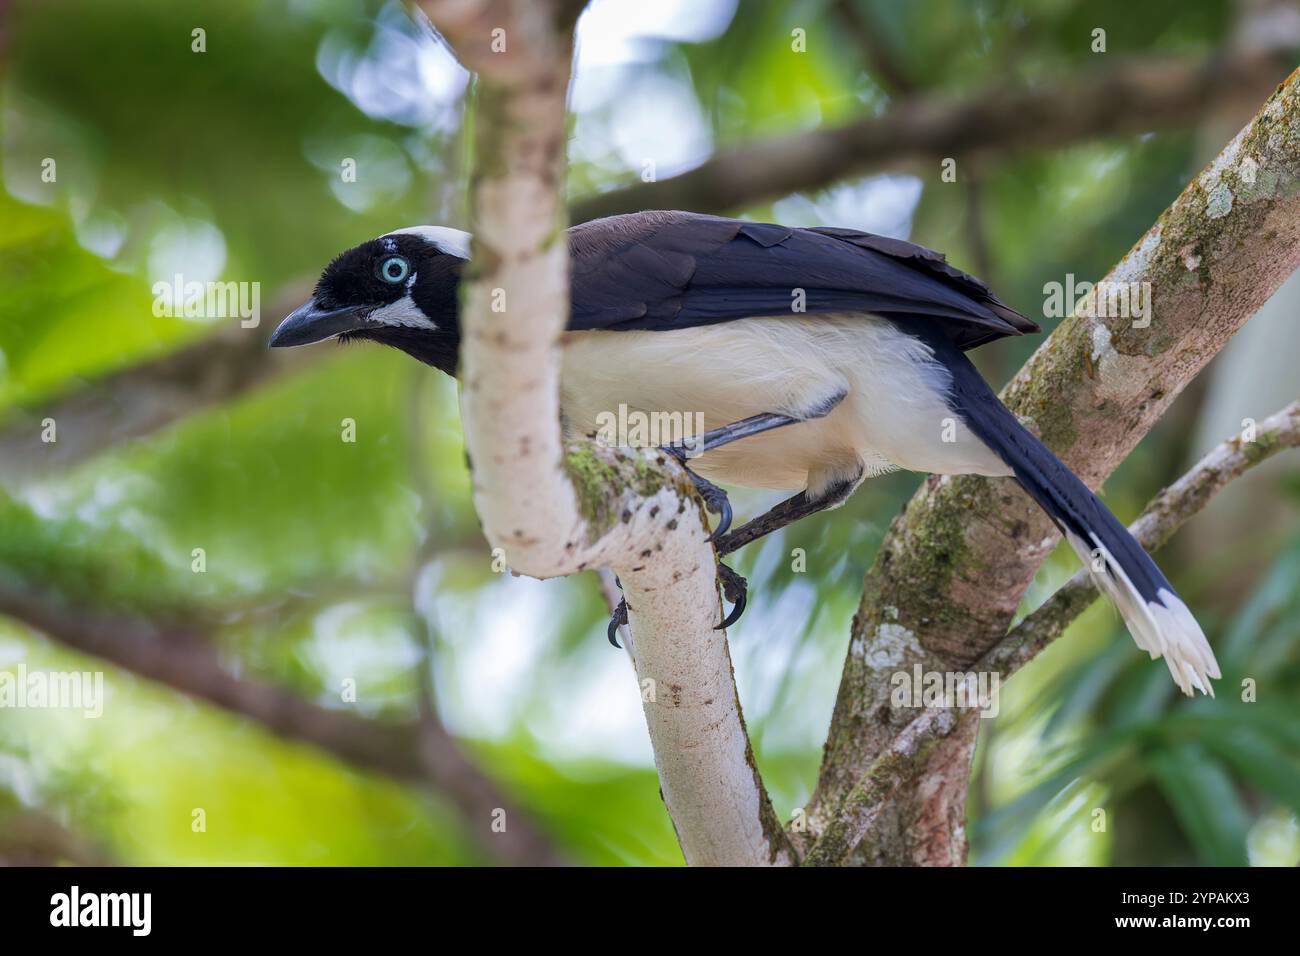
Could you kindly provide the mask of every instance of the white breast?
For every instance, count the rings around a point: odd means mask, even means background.
[[[865,469],[868,475],[896,467],[939,473],[1010,474],[1009,469],[960,422],[943,399],[949,379],[926,345],[880,317],[858,314],[750,318],[670,332],[575,332],[565,336],[562,372],[562,411],[570,434],[591,434],[623,405],[638,413],[702,413],[706,430],[771,411],[799,417],[834,394],[847,390],[846,398],[829,415],[738,441],[693,460],[690,466],[705,477],[724,483],[774,489],[816,491]]]

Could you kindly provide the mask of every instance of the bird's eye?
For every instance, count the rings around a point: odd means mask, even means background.
[[[384,260],[379,267],[379,275],[386,282],[395,284],[404,280],[409,275],[409,265],[406,259],[400,256],[393,256]]]

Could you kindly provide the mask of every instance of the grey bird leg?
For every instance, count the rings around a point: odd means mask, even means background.
[[[663,450],[673,455],[688,473],[704,501],[708,510],[719,515],[719,522],[709,539],[715,541],[728,531],[732,518],[732,510],[725,491],[695,473],[686,462],[693,455],[700,455],[747,437],[801,422],[823,417],[831,412],[846,396],[847,392],[841,391],[815,406],[800,418],[776,413],[763,413],[710,430],[689,443],[678,443],[662,446]]]
[[[716,553],[722,557],[770,533],[804,518],[839,505],[851,494],[861,480],[860,474],[856,479],[840,483],[828,489],[826,494],[815,501],[809,501],[806,492],[801,492],[779,503],[767,512],[751,520],[735,530],[716,539],[715,544]],[[718,629],[730,626],[743,614],[747,601],[747,580],[723,564],[719,564],[719,573],[723,581],[724,593],[734,606]]]
[[[720,537],[714,542],[718,556],[725,556],[766,535],[807,517],[841,504],[858,484],[855,480],[834,486],[821,498],[815,501],[809,501],[806,492],[801,492],[779,503],[763,514],[756,517],[735,530]]]
[[[724,490],[695,473],[687,464],[691,453],[700,454],[753,435],[827,415],[843,400],[848,392],[839,392],[799,418],[777,413],[763,413],[709,431],[688,446],[683,443],[662,446],[663,450],[674,456],[686,471],[703,499],[708,510],[719,515],[719,522],[710,537],[721,556],[728,554],[753,540],[796,520],[838,504],[856,487],[856,482],[846,482],[841,492],[839,485],[818,502],[808,505],[804,493],[795,496],[728,535],[732,517],[731,505]],[[747,605],[747,583],[745,578],[724,564],[718,564],[718,574],[722,584],[724,597],[733,603],[733,607],[716,629],[724,629],[737,621]],[[627,623],[627,605],[623,598],[613,613],[607,628],[607,638],[613,646],[618,647],[617,628]],[[789,507],[797,501],[803,501],[802,509]],[[723,543],[735,540],[734,544],[723,549]]]
[[[719,515],[719,521],[710,538],[715,540],[728,531],[732,520],[732,510],[726,491],[694,472],[687,463],[693,453],[698,455],[738,440],[767,431],[797,423],[802,420],[781,414],[765,413],[741,420],[706,432],[689,445],[682,443],[663,446],[663,450],[675,457],[685,470],[699,492],[708,510]]]
[[[697,474],[688,465],[685,450],[676,445],[663,446],[663,450],[678,460],[701,496],[708,511],[719,515],[719,522],[708,540],[714,540],[729,528],[732,520],[732,509],[727,494],[723,489]]]

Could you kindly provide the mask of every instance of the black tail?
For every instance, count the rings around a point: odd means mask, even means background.
[[[1189,696],[1194,688],[1213,695],[1209,679],[1222,676],[1210,646],[1197,622],[1153,560],[1112,513],[1073,472],[1015,418],[961,351],[946,341],[926,336],[940,362],[952,373],[950,404],[973,432],[1009,466],[1020,485],[1053,520],[1093,576],[1100,590],[1113,601],[1138,645],[1155,657],[1164,656],[1176,684]]]

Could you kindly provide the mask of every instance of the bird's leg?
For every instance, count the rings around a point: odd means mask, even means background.
[[[713,429],[690,441],[660,446],[680,463],[701,495],[708,510],[719,515],[719,521],[711,536],[719,555],[728,554],[753,540],[803,517],[836,505],[843,501],[856,485],[856,481],[835,486],[826,496],[810,504],[802,492],[728,535],[732,517],[732,509],[725,491],[693,471],[687,463],[690,458],[747,437],[803,421],[824,417],[841,402],[847,393],[841,392],[816,406],[800,418],[776,413],[763,413]],[[747,602],[747,581],[730,567],[719,563],[718,572],[724,597],[734,605],[716,629],[724,629],[735,623],[744,612]],[[626,598],[614,610],[607,628],[608,641],[618,648],[617,631],[619,627],[628,623]]]
[[[747,437],[801,422],[824,417],[840,404],[847,392],[841,391],[815,406],[799,418],[777,413],[762,413],[710,430],[691,440],[662,446],[663,450],[674,456],[687,472],[704,500],[707,508],[720,516],[719,522],[709,540],[717,540],[726,533],[730,526],[732,516],[731,507],[725,491],[695,473],[687,463],[689,459]]]
[[[810,502],[805,491],[799,493],[779,503],[763,514],[752,519],[734,531],[720,536],[714,543],[719,556],[725,556],[768,534],[820,511],[827,507],[820,502]]]
[[[678,450],[684,456],[689,457],[702,454],[740,439],[796,423],[803,420],[782,414],[772,413],[762,413],[708,431],[687,441],[665,446],[665,450]]]
[[[663,450],[672,455],[682,466],[700,494],[708,511],[720,515],[717,526],[710,536],[711,541],[725,533],[730,526],[732,519],[732,511],[728,496],[724,490],[696,473],[687,464],[687,454],[680,445],[663,446]]]
[[[751,542],[796,521],[841,504],[857,486],[861,478],[860,473],[857,478],[838,483],[827,490],[826,494],[814,501],[809,500],[806,492],[801,492],[778,504],[767,512],[751,520],[732,532],[715,538],[715,549],[720,558]],[[718,567],[725,597],[733,603],[733,608],[717,629],[723,629],[736,622],[743,613],[747,602],[747,582],[744,578],[724,564],[719,563]]]
[[[718,556],[724,556],[768,534],[809,516],[835,507],[844,502],[861,480],[860,474],[856,479],[843,481],[832,486],[818,499],[810,501],[806,492],[801,492],[779,503],[768,511],[729,533],[717,538],[715,545]]]

